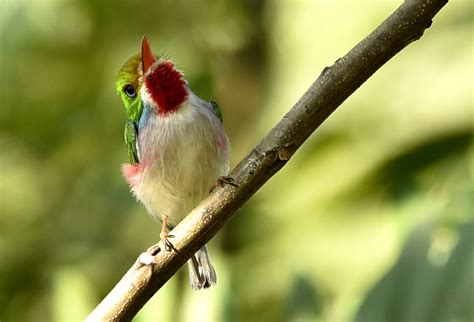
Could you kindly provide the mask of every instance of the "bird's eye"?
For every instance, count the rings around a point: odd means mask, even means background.
[[[128,84],[123,87],[123,92],[130,98],[135,98],[137,94],[133,86],[129,84]]]

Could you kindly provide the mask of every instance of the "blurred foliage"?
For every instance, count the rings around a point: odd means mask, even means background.
[[[435,229],[434,225],[426,224],[415,230],[409,238],[396,264],[377,284],[369,293],[357,316],[356,321],[445,321],[460,320],[474,316],[474,294],[473,290],[474,286],[474,253],[472,249],[474,242],[474,221],[470,221],[460,232],[458,243],[448,259],[446,255],[446,248],[452,245],[452,233],[443,228]]]
[[[215,98],[223,110],[224,122],[233,145],[233,164],[237,163],[304,92],[322,70],[353,47],[399,5],[402,1],[203,1],[54,1],[0,0],[0,321],[80,321],[108,292],[141,252],[159,238],[159,227],[133,199],[118,169],[127,159],[122,136],[125,113],[114,91],[114,77],[123,61],[138,50],[143,33],[179,65],[196,93],[206,99]],[[473,104],[473,5],[467,0],[449,2],[422,37],[387,64],[342,105],[276,176],[254,197],[210,244],[219,279],[217,288],[194,294],[183,269],[140,311],[136,321],[327,321],[331,320],[382,321],[473,321],[474,272],[472,155]]]

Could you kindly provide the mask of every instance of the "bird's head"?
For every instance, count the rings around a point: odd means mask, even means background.
[[[116,78],[116,90],[122,100],[127,112],[129,118],[134,121],[138,121],[142,110],[142,103],[140,99],[140,92],[143,82],[141,62],[141,57],[139,52],[129,58],[123,65],[119,71]]]
[[[169,60],[159,57],[155,57],[150,45],[148,38],[145,36],[142,41],[141,56],[141,63],[143,79],[143,85],[140,90],[143,104],[151,106],[159,116],[165,116],[178,110],[188,97],[189,91],[182,73],[176,69],[175,65]]]

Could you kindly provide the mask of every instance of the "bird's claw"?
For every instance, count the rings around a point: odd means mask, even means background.
[[[238,187],[238,185],[235,181],[235,179],[231,176],[221,176],[217,178],[215,183],[211,189],[210,192],[211,192],[219,185],[222,187],[226,184],[230,185],[234,187]]]
[[[235,181],[235,179],[231,176],[220,176],[222,177],[218,177],[217,182],[219,184],[222,186],[225,184],[228,184],[235,187],[238,187],[238,185]]]
[[[170,242],[168,238],[173,238],[174,236],[175,235],[171,235],[164,233],[166,234],[160,234],[160,238],[165,247],[165,251],[169,252],[173,250],[177,252],[178,252],[174,245]]]

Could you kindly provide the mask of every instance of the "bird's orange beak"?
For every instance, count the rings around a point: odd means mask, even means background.
[[[141,52],[142,64],[143,75],[147,72],[150,67],[156,60],[156,59],[151,49],[150,43],[147,37],[148,36],[144,36],[142,40]]]

